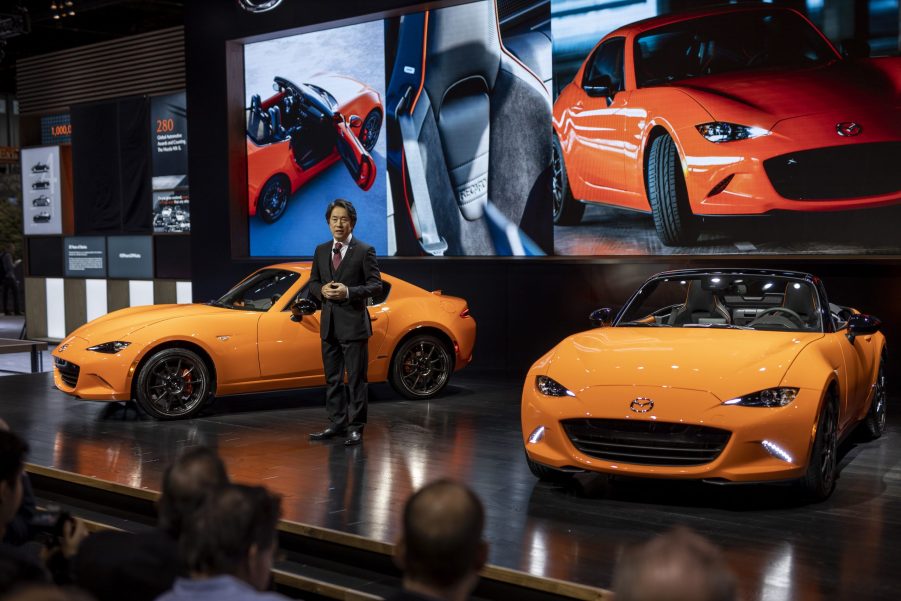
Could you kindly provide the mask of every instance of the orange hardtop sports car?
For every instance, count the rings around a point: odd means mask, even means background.
[[[579,223],[586,202],[602,203],[651,213],[661,241],[671,246],[696,242],[702,219],[718,216],[760,215],[778,211],[830,211],[894,205],[901,202],[901,172],[894,163],[901,149],[901,57],[844,59],[818,30],[797,11],[767,5],[721,7],[662,16],[627,25],[606,35],[588,56],[570,84],[562,90],[554,105],[554,219],[560,225]]]
[[[206,304],[141,306],[119,310],[89,322],[73,332],[53,351],[55,384],[61,391],[82,399],[110,401],[133,400],[151,416],[162,419],[190,417],[201,410],[209,397],[324,385],[318,310],[308,292],[310,262],[276,264],[254,272],[217,300]],[[368,307],[374,332],[369,342],[369,382],[389,381],[401,395],[412,399],[431,398],[443,390],[453,372],[470,363],[477,329],[464,299],[428,291],[383,273],[383,292]],[[297,304],[304,317],[293,317],[291,306]]]
[[[859,424],[873,439],[883,434],[886,414],[885,341],[876,318],[828,302],[822,282],[810,274],[750,269],[718,270],[697,269],[662,273],[647,280],[612,321],[610,311],[602,308],[591,315],[597,328],[568,337],[533,364],[524,383],[521,412],[523,440],[530,469],[541,479],[559,479],[580,471],[658,478],[697,479],[726,483],[798,479],[811,498],[826,498],[835,486],[837,442]]]
[[[255,93],[247,112],[247,142],[249,216],[259,215],[266,222],[274,222],[284,214],[289,197],[308,181],[341,159],[356,185],[365,191],[370,189],[376,178],[376,165],[370,153],[375,146],[380,133],[384,113],[380,97],[376,90],[349,77],[331,74],[311,75],[305,83],[296,84],[282,77],[275,77],[273,86],[276,93],[265,100]]]

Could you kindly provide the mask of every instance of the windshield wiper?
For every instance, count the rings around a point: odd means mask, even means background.
[[[214,306],[224,308],[233,308],[232,306],[222,302],[219,300],[210,300],[207,304],[211,306]]]
[[[666,327],[667,324],[658,323],[654,322],[645,322],[629,321],[627,322],[621,322],[616,324],[616,327],[624,326],[633,327],[631,326],[642,327]]]

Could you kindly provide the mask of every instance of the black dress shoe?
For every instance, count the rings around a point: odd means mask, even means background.
[[[362,431],[354,430],[349,433],[347,437],[344,441],[344,446],[352,446],[360,444],[362,441]]]
[[[325,429],[319,432],[311,433],[309,436],[310,440],[324,440],[333,438],[339,436],[343,436],[345,433],[345,429],[332,426],[330,426]]]

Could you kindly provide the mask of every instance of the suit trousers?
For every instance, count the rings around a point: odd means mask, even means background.
[[[367,380],[368,356],[368,340],[340,341],[330,336],[322,340],[322,355],[327,386],[326,395],[326,408],[330,420],[334,426],[341,429],[362,430],[367,420],[368,385]],[[347,374],[347,383],[344,378],[345,370]]]

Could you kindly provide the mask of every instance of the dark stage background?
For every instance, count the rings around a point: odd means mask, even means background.
[[[517,376],[562,337],[588,327],[587,313],[599,306],[620,306],[646,277],[659,271],[684,267],[737,266],[780,268],[813,272],[824,279],[831,301],[852,306],[881,317],[889,343],[901,336],[898,323],[901,318],[901,259],[814,257],[799,258],[715,257],[615,257],[590,259],[382,258],[382,270],[421,286],[466,298],[478,323],[478,337],[472,370],[494,370]],[[229,111],[229,79],[242,87],[243,73],[227,67],[228,41],[363,14],[392,10],[415,4],[398,0],[347,1],[338,5],[328,2],[287,2],[274,12],[254,15],[243,12],[234,1],[196,0],[186,5],[186,56],[192,216],[191,257],[194,298],[200,301],[216,297],[252,270],[276,261],[246,258],[246,243],[231,236],[247,228],[235,221],[240,218],[240,204],[234,204],[234,190],[246,189],[242,109]],[[890,370],[901,374],[899,355],[889,353]],[[239,133],[237,145],[224,125],[231,123]],[[323,241],[329,235],[323,218]],[[366,51],[366,40],[360,40],[361,53]]]

